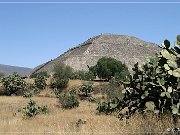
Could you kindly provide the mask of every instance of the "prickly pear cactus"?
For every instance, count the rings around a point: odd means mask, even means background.
[[[26,90],[28,89],[28,85],[27,84],[17,73],[13,73],[13,74],[6,77],[3,77],[1,81],[6,90],[7,95],[18,94],[18,93],[22,93]]]
[[[174,115],[180,115],[180,35],[178,35],[177,40],[174,47],[170,48],[171,46],[169,41],[165,40],[162,45],[162,51],[157,55],[153,58],[149,58],[145,64],[141,65],[137,63],[138,64],[135,64],[133,69],[134,73],[132,77],[129,82],[123,82],[124,88],[125,88],[122,92],[124,93],[124,97],[122,102],[119,102],[119,106],[118,104],[119,110],[121,110],[125,108],[128,108],[128,112],[127,110],[125,114],[120,113],[121,116],[127,116],[131,115],[138,110],[138,111],[143,112],[152,111],[155,113],[161,113],[170,112]],[[106,105],[101,103],[101,106],[106,106]]]

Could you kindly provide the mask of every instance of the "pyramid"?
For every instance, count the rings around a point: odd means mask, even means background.
[[[133,67],[135,63],[139,62],[141,63],[145,61],[145,57],[153,56],[161,50],[159,46],[155,44],[150,42],[146,42],[142,40],[132,36],[123,35],[107,34],[100,34],[102,35],[95,36],[89,39],[83,43],[73,48],[69,49],[69,50],[53,60],[47,62],[35,68],[31,73],[31,75],[39,72],[46,71],[50,74],[54,73],[53,72],[53,67],[57,64],[61,62],[62,62],[71,67],[76,71],[80,70],[82,71],[86,71],[88,70],[88,66],[94,66],[100,58],[105,57],[111,57],[116,59],[127,65],[131,73],[132,71],[132,67]]]

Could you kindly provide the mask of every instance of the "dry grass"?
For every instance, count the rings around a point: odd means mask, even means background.
[[[23,118],[22,114],[17,110],[26,105],[29,99],[20,97],[10,97],[2,96],[0,99],[0,107],[1,105],[0,114],[0,134],[6,135],[23,134],[46,134],[50,135],[59,134],[67,134],[65,135],[74,134],[82,135],[89,134],[95,135],[99,134],[103,135],[132,134],[145,134],[149,133],[160,134],[166,131],[166,129],[170,127],[174,127],[171,118],[167,116],[164,116],[163,119],[158,121],[155,115],[149,114],[145,117],[140,116],[142,115],[137,114],[128,120],[123,120],[121,121],[113,116],[99,115],[96,114],[96,104],[94,104],[84,101],[80,103],[80,107],[75,109],[68,110],[64,110],[58,107],[57,98],[37,97],[31,98],[36,101],[38,105],[47,105],[50,111],[48,114],[37,115],[36,117],[28,119]],[[79,124],[77,123],[79,119],[87,122],[84,124]],[[180,128],[180,123],[179,126]]]
[[[46,89],[41,92],[40,97],[33,97],[32,99],[36,101],[38,105],[47,105],[49,109],[49,113],[47,114],[38,115],[33,118],[25,119],[22,114],[17,110],[26,105],[29,100],[28,98],[18,97],[14,97],[0,96],[0,107],[1,105],[0,114],[0,134],[5,135],[13,135],[17,134],[26,135],[42,134],[46,135],[54,135],[58,134],[67,135],[118,135],[123,134],[121,135],[138,134],[136,135],[143,134],[169,134],[166,132],[167,128],[171,128],[175,127],[171,117],[167,115],[162,118],[163,119],[158,119],[155,115],[150,113],[145,116],[139,115],[141,114],[136,114],[128,120],[120,120],[113,116],[102,115],[98,115],[96,109],[97,105],[93,103],[82,101],[80,103],[80,107],[74,109],[68,110],[64,110],[60,108],[56,98],[53,98],[52,94],[50,89]],[[79,80],[74,80],[69,83],[67,90],[73,87],[79,87],[84,82]],[[79,119],[86,122],[84,124],[78,124]],[[100,94],[96,94],[95,97],[101,97],[105,95]],[[102,84],[101,83],[97,82],[93,85],[97,86]],[[178,120],[176,127],[180,127],[180,123]],[[28,82],[32,82],[32,80],[27,80]]]

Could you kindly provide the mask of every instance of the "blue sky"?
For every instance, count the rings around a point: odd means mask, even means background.
[[[83,42],[92,36],[104,33],[122,34],[135,36],[146,41],[150,41],[158,44],[162,43],[164,39],[168,39],[173,43],[176,37],[176,35],[180,33],[180,21],[179,17],[180,9],[180,3],[141,3],[89,3],[2,3],[8,1],[0,0],[0,61],[1,64],[15,65],[16,66],[31,67],[31,68],[55,58],[70,48],[75,46]],[[9,0],[8,2],[33,2],[37,0]],[[109,2],[109,0],[97,0],[100,2]],[[39,2],[48,2],[48,0],[38,0]],[[88,2],[88,0],[77,0],[80,2]],[[63,2],[59,0],[52,0],[55,2]],[[136,1],[130,0],[128,2],[134,2]],[[118,0],[114,0],[114,2],[118,2]],[[178,2],[178,0],[174,0],[174,2]],[[65,2],[72,2],[69,0]],[[164,2],[169,2],[165,0],[164,0]],[[158,1],[162,2],[162,0]]]

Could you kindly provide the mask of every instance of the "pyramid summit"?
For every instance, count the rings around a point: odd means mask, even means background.
[[[88,70],[88,66],[94,66],[100,58],[105,57],[111,57],[116,59],[127,65],[130,71],[132,71],[132,67],[133,67],[135,63],[139,62],[141,63],[146,60],[145,59],[146,56],[152,56],[159,52],[161,49],[159,46],[153,43],[144,41],[135,37],[131,36],[124,35],[106,34],[100,34],[102,35],[95,36],[82,43],[75,47],[70,49],[69,50],[53,60],[47,62],[35,68],[31,73],[31,75],[39,72],[46,71],[50,74],[53,72],[53,67],[57,64],[62,62],[71,67],[76,71],[81,70],[86,71]]]

